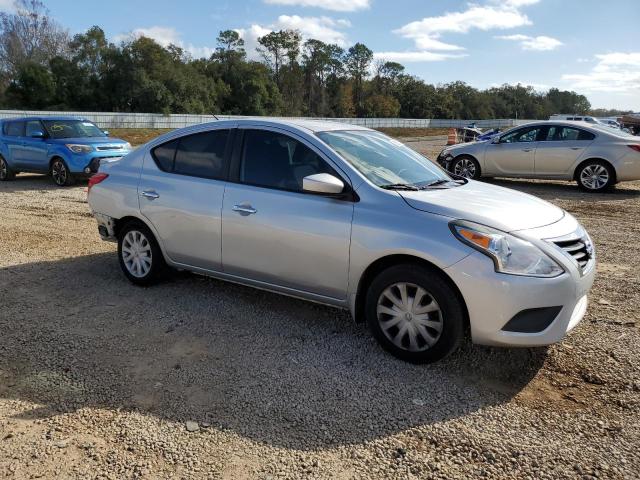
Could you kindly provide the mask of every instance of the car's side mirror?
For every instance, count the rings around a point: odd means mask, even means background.
[[[320,173],[307,176],[303,178],[303,190],[309,192],[324,194],[339,194],[344,192],[344,182],[332,175],[327,173]]]
[[[40,139],[44,138],[44,132],[40,131],[33,131],[30,136],[32,137],[30,138],[40,138]]]
[[[107,130],[104,130],[103,133],[106,134],[104,135],[108,137],[110,134],[111,133]]]

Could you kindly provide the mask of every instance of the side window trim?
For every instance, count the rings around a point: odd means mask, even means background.
[[[227,128],[222,128],[198,131],[187,135],[174,137],[165,142],[161,143],[150,148],[149,153],[158,169],[163,172],[168,174],[194,178],[200,178],[208,180],[221,181],[225,182],[229,180],[229,176],[232,152],[237,129],[236,127],[231,127]],[[224,167],[222,178],[218,178],[214,177],[188,174],[175,171],[177,153],[180,147],[180,144],[183,139],[200,134],[214,132],[228,130],[228,135],[223,160],[225,168]],[[154,152],[157,148],[176,141],[170,170],[165,170],[161,168],[158,161],[155,156]]]

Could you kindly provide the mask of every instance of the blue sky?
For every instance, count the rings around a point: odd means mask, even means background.
[[[640,0],[477,0],[473,2],[449,0],[184,0],[171,2],[156,0],[119,0],[78,2],[74,0],[44,0],[54,17],[76,34],[95,24],[100,25],[112,40],[121,40],[132,34],[146,34],[165,44],[171,42],[181,45],[195,56],[208,55],[215,47],[215,37],[221,29],[237,29],[246,40],[249,54],[254,55],[255,39],[273,29],[298,28],[306,38],[313,37],[347,47],[358,41],[363,42],[376,53],[375,57],[402,62],[409,72],[431,83],[440,83],[461,80],[481,89],[508,82],[532,85],[541,90],[555,87],[574,90],[587,95],[593,106],[640,110]],[[0,8],[6,8],[13,0],[0,0]]]

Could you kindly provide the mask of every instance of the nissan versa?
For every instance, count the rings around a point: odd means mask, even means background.
[[[101,161],[109,161],[117,159],[128,153],[131,147],[128,142],[118,139],[108,138],[108,132],[103,132],[93,123],[85,119],[65,117],[31,117],[20,119],[0,120],[0,180],[12,180],[18,172],[26,172],[50,174],[55,183],[60,186],[71,185],[77,177],[86,177],[96,172]]]
[[[247,119],[206,124],[171,132],[115,162],[104,164],[89,183],[89,202],[103,239],[118,242],[118,258],[125,276],[136,285],[148,285],[159,279],[168,267],[191,271],[348,309],[356,320],[365,320],[381,346],[398,357],[416,363],[436,361],[457,348],[469,327],[472,340],[480,345],[535,346],[557,342],[583,318],[595,272],[595,255],[591,239],[581,225],[568,213],[544,201],[511,190],[453,176],[396,140],[369,129],[329,122],[257,120]]]

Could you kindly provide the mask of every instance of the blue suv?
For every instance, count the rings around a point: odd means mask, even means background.
[[[25,118],[7,119],[0,121],[0,181],[12,180],[18,172],[28,172],[50,174],[57,185],[62,186],[71,185],[76,178],[89,176],[98,171],[100,162],[118,159],[127,154],[131,149],[130,144],[124,140],[109,138],[107,132],[103,131],[93,123],[82,118],[62,117],[31,117]]]

